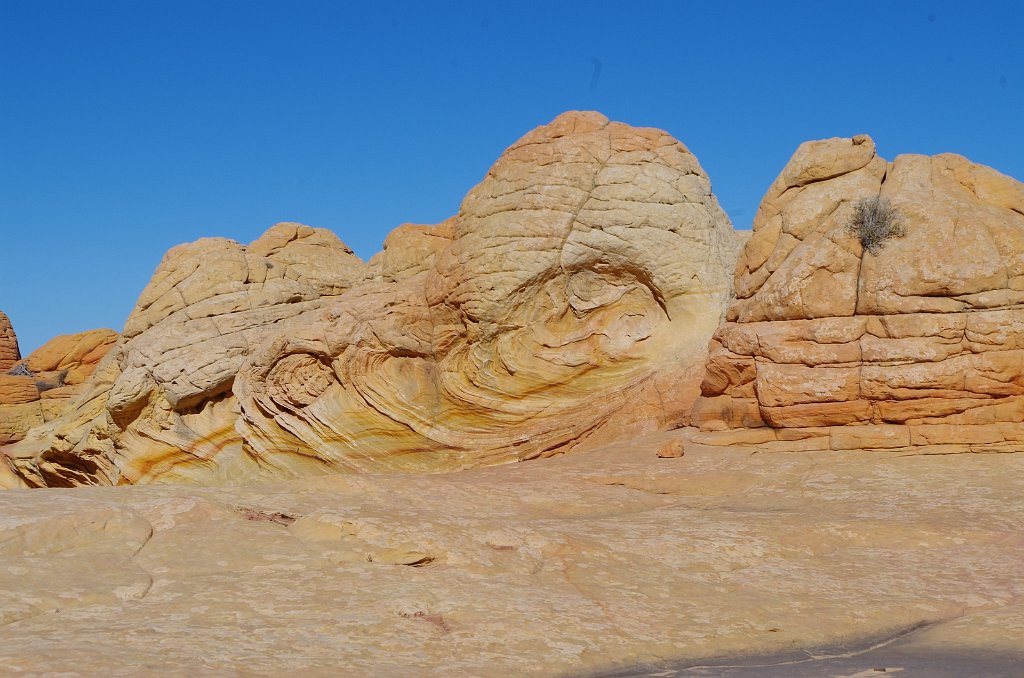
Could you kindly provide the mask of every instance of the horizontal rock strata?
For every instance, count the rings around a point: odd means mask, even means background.
[[[15,332],[7,315],[0,311],[0,372],[6,372],[13,368],[20,359],[20,353],[18,341]]]
[[[1024,433],[1024,184],[955,155],[900,156],[890,164],[879,158],[869,137],[804,143],[770,189],[756,217],[754,234],[739,258],[735,279],[737,300],[729,307],[728,320],[714,335],[701,397],[694,409],[695,422],[706,430],[769,429],[708,437],[721,442],[761,441],[837,449],[886,448],[942,444],[1020,448]],[[858,200],[880,196],[888,200],[904,226],[905,234],[885,241],[876,253],[866,251],[850,225]]]

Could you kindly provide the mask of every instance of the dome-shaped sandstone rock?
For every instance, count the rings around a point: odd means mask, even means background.
[[[767,426],[781,430],[764,439],[822,438],[817,444],[839,449],[850,447],[894,447],[934,443],[1000,444],[1024,439],[1024,232],[1024,184],[957,155],[899,156],[891,164],[878,157],[868,136],[803,143],[768,192],[755,219],[753,235],[738,260],[735,282],[737,298],[713,340],[701,399],[694,408],[695,421],[707,430]],[[889,200],[906,234],[886,240],[877,252],[867,252],[849,227],[858,201],[877,197]]]
[[[695,398],[708,342],[730,295],[738,239],[711,191],[710,183],[693,154],[665,132],[610,122],[601,114],[572,112],[528,134],[507,150],[463,202],[458,214],[437,227],[404,224],[388,237],[384,251],[365,265],[331,234],[299,225],[279,225],[248,247],[220,239],[202,240],[170,251],[126,324],[123,341],[89,383],[89,392],[61,420],[32,432],[13,452],[19,473],[31,484],[128,483],[160,481],[216,482],[350,470],[441,471],[545,456],[685,423]]]

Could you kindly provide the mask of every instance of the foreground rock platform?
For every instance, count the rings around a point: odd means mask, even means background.
[[[165,485],[7,491],[0,496],[0,663],[11,672],[123,676],[147,672],[165,675],[587,675],[694,664],[735,663],[743,658],[853,652],[898,636],[922,649],[1024,653],[1024,537],[1024,454],[934,454],[777,451],[763,455],[750,448],[712,448],[696,443],[693,429],[641,438],[578,454],[448,474],[347,474],[244,487],[197,488]],[[657,452],[676,439],[685,443],[685,456],[658,459]]]

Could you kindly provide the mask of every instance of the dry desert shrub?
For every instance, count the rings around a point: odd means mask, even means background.
[[[905,226],[896,208],[892,206],[888,198],[877,196],[860,199],[854,206],[854,213],[848,227],[859,239],[864,249],[874,255],[880,251],[887,240],[904,236],[906,232]]]
[[[6,373],[11,376],[28,376],[32,377],[34,375],[28,368],[24,363],[20,363]]]

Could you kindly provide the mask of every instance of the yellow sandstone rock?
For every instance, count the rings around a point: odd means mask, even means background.
[[[78,394],[80,384],[91,375],[100,359],[117,341],[118,334],[111,330],[93,330],[79,334],[55,337],[23,360],[17,344],[17,338],[7,316],[0,311],[0,446],[22,439],[29,430],[58,416],[71,397]],[[6,469],[6,457],[0,460]]]
[[[878,157],[868,136],[810,142],[801,146],[765,196],[736,269],[736,299],[712,341],[701,397],[694,410],[695,422],[709,432],[740,427],[840,427],[827,439],[835,449],[952,443],[1013,444],[998,425],[1024,422],[1024,184],[956,155],[900,156],[891,164]],[[849,227],[857,201],[878,196],[890,200],[904,226],[905,234],[885,241],[877,252],[867,252]],[[882,425],[928,426],[917,433],[889,428]]]
[[[23,363],[33,375],[44,377],[50,373],[65,372],[62,382],[66,385],[77,385],[83,383],[92,373],[98,363],[118,340],[118,334],[110,329],[98,329],[76,334],[59,336],[52,339],[28,356]]]
[[[30,429],[58,417],[68,402],[81,391],[80,386],[92,373],[98,363],[114,345],[118,337],[117,333],[107,329],[98,329],[77,334],[56,336],[23,360],[18,357],[5,372],[0,372],[0,446],[21,440]],[[3,338],[8,338],[6,355],[19,356],[17,341],[11,326],[5,315],[0,314],[0,355],[4,355]]]
[[[658,450],[657,455],[660,458],[678,458],[685,455],[683,441],[677,438],[665,442]]]
[[[0,372],[5,373],[14,367],[21,357],[17,338],[8,316],[0,310]]]
[[[26,481],[35,485],[177,482],[219,483],[340,471],[441,471],[549,456],[688,423],[711,335],[731,294],[731,273],[739,243],[695,156],[665,132],[611,122],[598,113],[571,112],[529,133],[508,149],[464,200],[457,215],[436,227],[404,224],[388,237],[384,251],[365,264],[327,231],[282,223],[248,246],[221,239],[206,239],[170,250],[127,321],[121,342],[85,385],[85,392],[58,420],[38,429],[9,453]]]
[[[0,374],[0,406],[22,404],[39,400],[40,394],[33,377],[25,375],[14,375]]]

